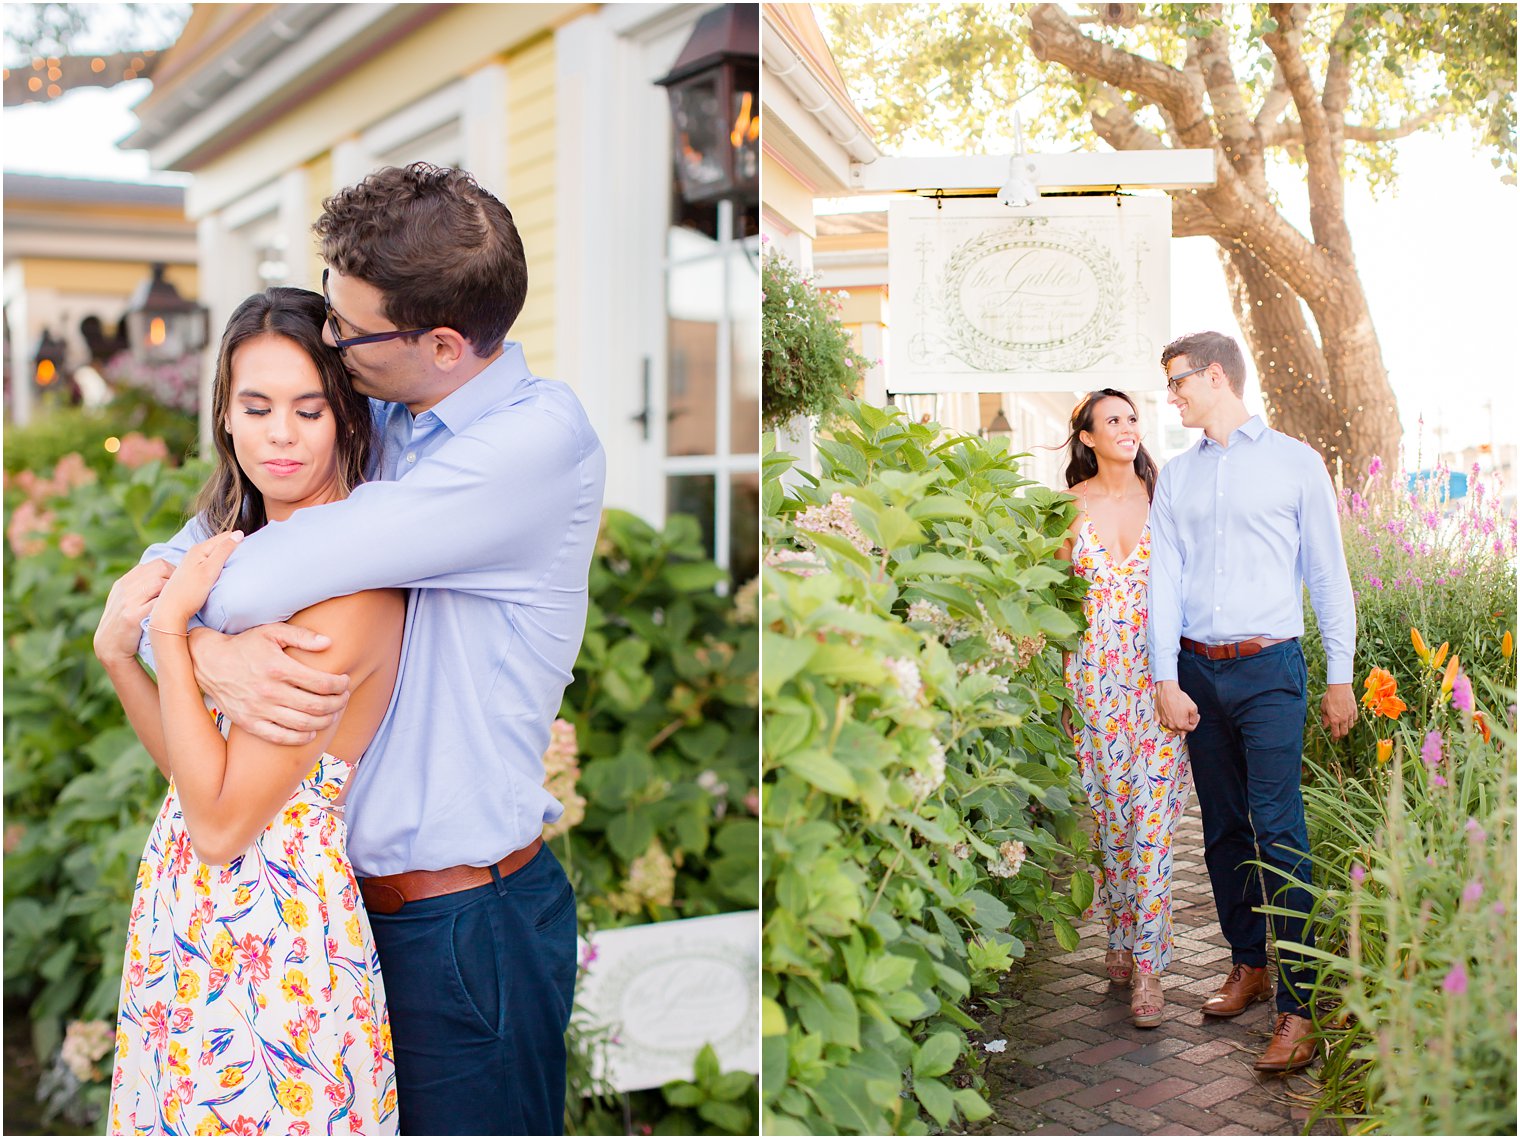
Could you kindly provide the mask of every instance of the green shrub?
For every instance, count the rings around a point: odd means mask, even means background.
[[[605,515],[590,578],[591,605],[586,636],[560,715],[574,724],[585,759],[578,789],[587,799],[585,817],[553,844],[576,884],[584,927],[592,929],[747,909],[757,906],[758,806],[755,781],[758,646],[753,583],[731,600],[714,591],[727,574],[705,558],[697,520],[683,515],[671,517],[662,533],[626,511],[608,510]]]
[[[843,400],[850,398],[863,384],[865,369],[838,317],[840,299],[822,293],[782,255],[769,247],[762,256],[762,360],[763,418],[767,427],[776,427],[799,415],[829,419]]]
[[[4,470],[10,472],[50,470],[65,454],[79,453],[91,468],[103,473],[116,465],[115,452],[106,449],[108,439],[120,440],[133,432],[165,441],[168,457],[177,463],[190,454],[196,445],[198,428],[196,417],[157,404],[141,392],[127,388],[105,407],[93,410],[75,407],[62,407],[39,416],[25,427],[6,426],[4,441]]]
[[[1083,847],[1070,746],[1058,725],[1066,695],[1059,652],[1079,636],[1081,584],[1053,559],[1073,515],[1072,499],[1025,480],[1003,448],[971,437],[939,438],[936,426],[912,424],[897,411],[850,402],[842,408],[850,423],[818,444],[824,474],[787,492],[780,482],[793,457],[766,454],[762,494],[767,553],[764,580],[763,1130],[769,1134],[904,1133],[922,1130],[920,1108],[940,1126],[983,1118],[991,1111],[968,1079],[947,1080],[977,1025],[958,1006],[976,991],[987,992],[1047,921],[1064,947],[1078,944],[1072,921],[1090,901],[1091,878],[1076,875],[1073,898],[1058,894],[1053,877],[1058,859]]]

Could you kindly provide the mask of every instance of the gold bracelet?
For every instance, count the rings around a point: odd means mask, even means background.
[[[146,627],[151,631],[182,637],[188,638],[189,632],[175,632],[171,630],[163,629],[150,624]]]

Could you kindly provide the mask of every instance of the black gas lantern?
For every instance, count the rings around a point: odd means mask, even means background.
[[[668,89],[674,126],[674,156],[682,197],[690,204],[705,204],[727,199],[750,203],[759,201],[758,4],[729,4],[706,14],[699,21],[669,74],[656,82]]]
[[[129,302],[125,317],[131,349],[138,358],[151,364],[177,360],[204,347],[208,339],[208,312],[205,307],[180,296],[176,288],[164,278],[165,267],[161,262],[152,265],[152,276],[135,290]]]

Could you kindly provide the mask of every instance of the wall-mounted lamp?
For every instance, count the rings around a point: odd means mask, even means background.
[[[758,4],[728,4],[701,17],[669,73],[655,82],[668,89],[674,128],[674,154],[681,194],[689,204],[710,203],[725,199],[759,202]]]
[[[161,263],[154,263],[151,278],[137,287],[128,303],[125,319],[132,351],[142,361],[155,363],[177,360],[204,347],[209,339],[209,316],[205,307],[180,296],[176,288],[164,278],[165,266]]]

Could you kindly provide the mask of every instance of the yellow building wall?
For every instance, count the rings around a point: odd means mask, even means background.
[[[516,52],[507,59],[507,105],[506,110],[507,202],[524,245],[529,273],[528,299],[509,335],[522,343],[530,367],[539,374],[556,375],[555,342],[556,180],[555,60],[553,36],[546,36]]]
[[[26,288],[54,289],[65,293],[119,294],[125,298],[150,277],[151,267],[147,262],[121,262],[98,260],[74,260],[43,258],[22,258],[21,263]],[[185,298],[194,299],[198,294],[198,271],[194,265],[171,265],[166,268],[165,277]]]
[[[333,193],[333,161],[331,152],[325,152],[305,164],[307,203],[307,217],[314,222],[322,213],[324,200]],[[304,279],[315,283],[320,281],[324,266],[316,237],[308,231],[307,258],[307,273]]]
[[[588,9],[583,5],[459,4],[412,33],[402,41],[307,100],[266,129],[195,170],[191,205],[197,217],[212,212],[267,182],[273,174],[326,153],[343,137],[400,111],[441,86],[475,70],[538,34],[544,26],[558,23]]]

